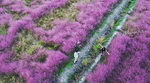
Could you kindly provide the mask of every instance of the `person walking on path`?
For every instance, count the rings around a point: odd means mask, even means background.
[[[100,51],[102,52],[102,56],[105,51],[108,55],[110,55],[107,51],[105,47],[103,47],[100,43],[98,44],[102,47]]]
[[[80,52],[77,51],[79,50],[75,50],[74,57],[75,57],[74,64],[76,63]]]

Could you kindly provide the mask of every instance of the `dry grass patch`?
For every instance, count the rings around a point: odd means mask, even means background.
[[[25,55],[30,55],[34,54],[36,50],[41,48],[43,47],[39,44],[36,44],[39,42],[35,40],[31,34],[31,32],[29,31],[24,31],[26,30],[22,31],[22,33],[19,33],[19,35],[14,41],[11,47],[11,50],[15,51],[14,52],[13,60],[11,61],[13,61],[25,58],[27,56]]]

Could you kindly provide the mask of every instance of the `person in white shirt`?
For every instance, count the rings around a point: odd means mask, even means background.
[[[74,57],[75,57],[74,64],[76,63],[80,52],[77,51],[79,50],[75,50]]]

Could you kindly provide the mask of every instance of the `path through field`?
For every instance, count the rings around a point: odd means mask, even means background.
[[[129,15],[128,14],[130,14],[133,10],[134,7],[132,7],[129,12],[127,12],[129,13],[125,15],[123,21],[119,24],[121,25],[117,26],[116,30],[113,35],[112,35],[110,39],[104,47],[106,47],[107,48],[116,35],[119,34],[120,31],[122,31],[122,28],[127,19],[127,18]],[[92,71],[92,70],[96,65],[101,58],[101,54],[102,56],[101,52],[96,58],[95,61],[90,67],[87,71],[85,71],[81,78],[82,79],[78,82],[80,83],[84,83],[85,81],[86,75]]]
[[[98,34],[94,34],[93,38],[92,36],[91,38],[87,44],[81,51],[80,57],[79,58],[77,64],[75,64],[71,67],[73,68],[65,68],[63,73],[62,73],[58,79],[59,83],[67,83],[68,81],[69,76],[72,75],[77,71],[81,70],[83,70],[79,68],[81,68],[81,64],[83,59],[84,58],[88,56],[89,51],[91,48],[93,44],[98,38],[99,37],[100,37],[104,34],[105,34],[108,28],[111,28],[110,25],[112,22],[120,17],[120,12],[121,14],[122,10],[129,1],[130,0],[123,0],[123,2],[114,10],[113,14],[108,16],[109,18],[107,20],[107,24],[105,24],[105,26],[99,29],[99,36]],[[98,56],[99,58],[100,60],[100,55]],[[97,61],[96,63],[93,64],[96,65]],[[92,68],[94,67],[93,65]]]

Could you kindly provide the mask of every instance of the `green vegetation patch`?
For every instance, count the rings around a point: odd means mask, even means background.
[[[19,35],[14,41],[12,45],[13,48],[12,48],[15,53],[15,57],[14,55],[13,59],[16,60],[20,58],[24,58],[19,55],[26,54],[31,55],[35,53],[35,52],[38,48],[42,48],[42,46],[38,44],[37,43],[37,42],[33,37],[30,31],[29,31],[23,30],[25,31],[21,31],[23,32],[19,34]]]
[[[105,55],[101,56],[101,58],[99,62],[100,63],[104,63],[104,62],[107,57],[106,53]]]
[[[39,40],[36,44],[37,46],[40,45],[49,50],[58,50],[60,46],[61,45],[56,44],[52,42],[50,42],[46,43],[40,40],[40,42]]]
[[[135,5],[136,1],[137,0],[130,0],[128,4],[123,8],[123,12],[121,13],[121,17],[122,16],[128,13],[129,10],[130,12],[130,8],[131,8]]]
[[[87,59],[83,59],[82,64],[83,66],[87,66],[90,62],[91,61],[90,58],[85,58]]]
[[[70,60],[64,64],[63,65],[60,69],[59,74],[60,75],[63,73],[65,68],[72,68],[72,67],[74,63],[74,58]],[[68,62],[69,62],[69,63],[68,64]]]
[[[26,6],[30,6],[30,3],[34,1],[35,0],[25,0],[26,2]],[[39,2],[39,1],[38,0],[38,2]]]
[[[137,0],[130,0],[130,3],[129,8],[131,8],[135,5],[136,1]]]
[[[17,20],[25,16],[26,14],[27,16],[27,13],[23,14],[20,13],[22,12],[16,12],[11,10],[6,6],[4,7],[8,10],[6,12],[11,14],[13,18],[13,19]]]
[[[0,83],[26,83],[25,79],[17,74],[15,73],[11,73],[13,74],[2,74],[0,77]]]
[[[7,29],[10,27],[6,24],[2,24],[4,25],[0,25],[0,34],[2,35],[7,34]]]
[[[99,43],[102,44],[105,42],[105,37],[103,36],[97,39],[99,40],[95,41],[97,42],[95,43],[94,44],[89,53],[89,55],[92,57],[90,58],[95,58],[100,52],[101,47],[100,47]]]

